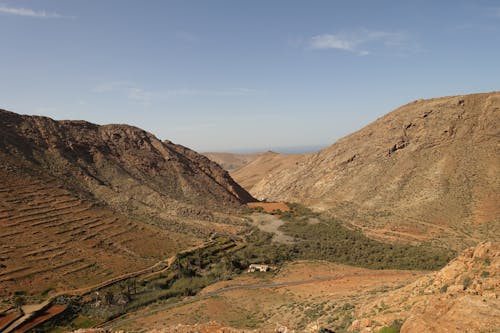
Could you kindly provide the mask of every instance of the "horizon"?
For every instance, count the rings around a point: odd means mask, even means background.
[[[17,113],[41,115],[56,119],[81,119],[99,124],[124,123],[143,128],[163,140],[167,139],[201,152],[251,152],[308,148],[328,146],[398,107],[417,99],[497,91],[500,71],[497,61],[500,55],[500,7],[496,1],[454,1],[407,3],[388,1],[373,3],[369,1],[343,2],[316,1],[312,4],[298,1],[236,3],[224,0],[207,3],[189,1],[151,1],[146,4],[138,1],[88,1],[81,3],[59,1],[7,0],[0,2],[0,33],[6,52],[0,53],[0,69],[7,79],[0,82],[0,99],[3,108]]]

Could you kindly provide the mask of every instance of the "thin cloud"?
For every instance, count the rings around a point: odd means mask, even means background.
[[[311,47],[315,49],[337,49],[349,51],[354,51],[354,47],[356,46],[356,41],[347,39],[347,38],[338,35],[332,34],[324,34],[322,35],[315,36],[311,38]]]
[[[74,18],[72,17],[64,16],[57,13],[44,11],[38,11],[26,8],[16,7],[10,7],[4,4],[0,4],[0,13],[8,15],[28,17],[37,18]]]
[[[194,89],[172,89],[156,91],[152,91],[142,88],[130,81],[111,81],[102,83],[91,89],[91,92],[100,94],[109,93],[113,93],[122,95],[131,100],[137,102],[146,106],[150,106],[154,101],[163,100],[180,97],[233,97],[257,94],[257,90],[246,88],[235,88],[216,90]]]
[[[152,102],[153,96],[154,98],[154,93],[147,91],[144,90],[140,88],[131,87],[133,88],[128,88],[128,92],[127,97],[132,100],[136,101],[144,105],[145,106],[150,106]]]
[[[354,53],[363,56],[368,55],[373,53],[373,51],[381,48],[388,49],[409,50],[411,45],[410,39],[407,34],[400,32],[372,31],[367,30],[356,30],[358,31],[342,32],[331,34],[323,34],[314,36],[310,38],[309,45],[312,49],[323,50],[334,49]]]
[[[234,89],[212,90],[186,89],[174,89],[165,91],[163,94],[168,97],[187,96],[240,96],[253,94],[257,92],[257,91],[253,89],[243,88],[232,88]]]

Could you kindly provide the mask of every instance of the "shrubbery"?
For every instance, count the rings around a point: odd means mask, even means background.
[[[426,246],[414,246],[384,243],[369,238],[359,231],[348,229],[339,222],[316,213],[298,204],[289,204],[291,211],[281,213],[281,218],[288,222],[280,228],[288,235],[295,238],[295,244],[276,244],[271,242],[272,235],[267,235],[261,232],[254,231],[252,238],[248,239],[249,244],[245,250],[247,262],[252,261],[259,261],[267,263],[276,263],[296,259],[319,259],[376,269],[404,269],[435,270],[441,268],[453,257],[454,253],[450,251]],[[318,219],[320,223],[309,223],[310,218]]]

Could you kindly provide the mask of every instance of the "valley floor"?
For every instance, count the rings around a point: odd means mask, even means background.
[[[221,325],[241,329],[257,330],[261,332],[274,332],[279,325],[296,331],[315,330],[318,326],[325,327],[341,326],[348,328],[352,320],[351,312],[355,305],[368,299],[375,297],[380,293],[400,287],[426,274],[420,271],[386,270],[371,270],[323,261],[298,261],[285,265],[279,272],[257,273],[245,273],[230,281],[219,282],[205,288],[197,295],[175,304],[161,304],[152,306],[132,314],[110,325],[114,329],[123,329],[130,331],[161,329],[165,332],[177,332],[180,324],[187,325],[215,321]]]

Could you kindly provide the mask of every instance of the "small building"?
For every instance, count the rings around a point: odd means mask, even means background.
[[[248,271],[249,273],[258,271],[261,272],[266,272],[271,270],[272,269],[269,265],[261,264],[251,264],[248,269]]]

